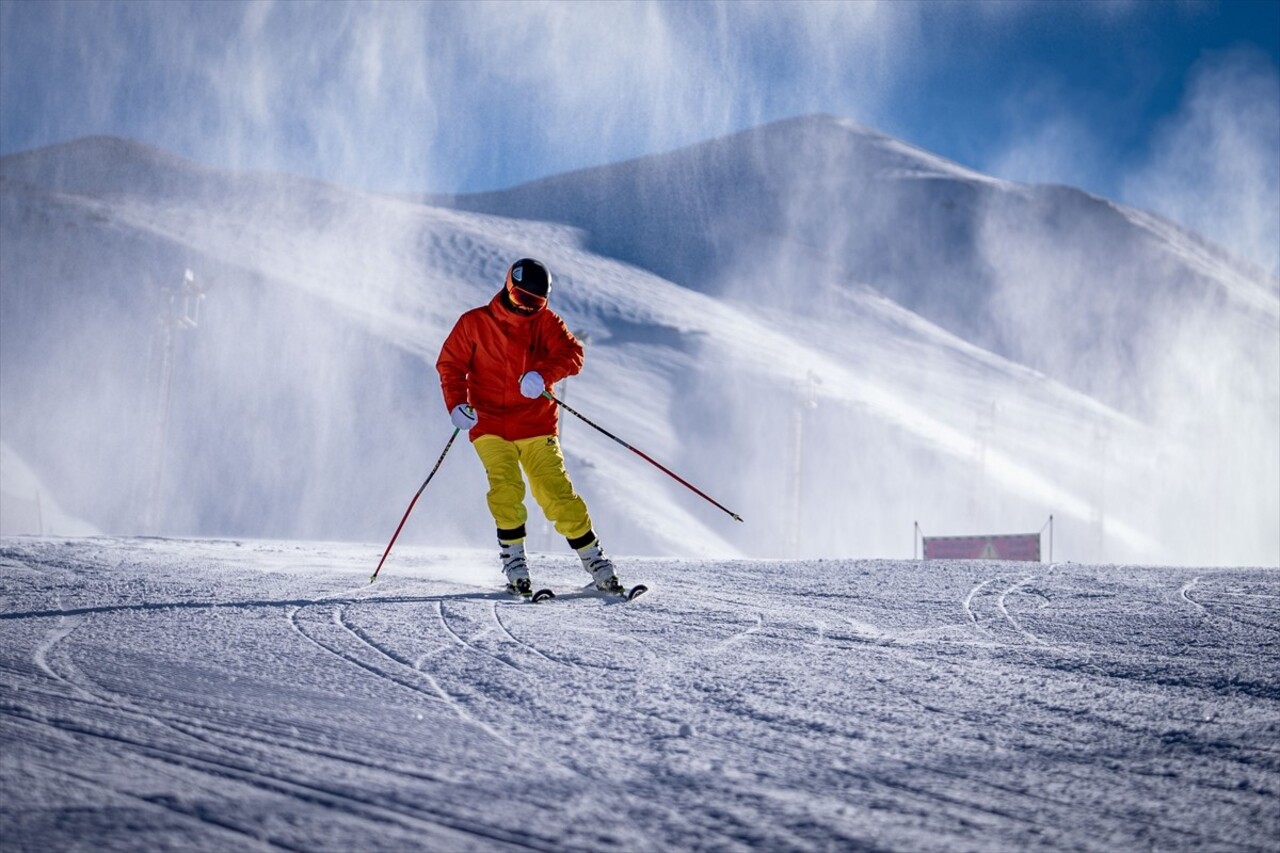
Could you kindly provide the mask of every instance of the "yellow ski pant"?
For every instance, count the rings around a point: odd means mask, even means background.
[[[566,471],[563,457],[557,436],[543,436],[511,441],[492,435],[483,435],[474,440],[473,446],[485,469],[489,485],[486,501],[498,529],[498,536],[501,541],[516,541],[524,538],[527,513],[524,503],[525,482],[521,472],[522,467],[528,479],[529,489],[545,515],[558,532],[572,542],[591,532],[592,524],[585,502],[575,491]]]

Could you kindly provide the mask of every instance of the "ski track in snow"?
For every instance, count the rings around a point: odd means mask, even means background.
[[[506,598],[485,561],[412,547],[399,551],[376,588],[361,583],[376,548],[267,543],[5,539],[0,592],[0,834],[6,850],[713,850],[1277,850],[1270,828],[1280,826],[1280,570],[1014,564],[997,562],[620,560],[624,578],[651,583],[652,592],[629,605],[581,591],[571,557],[533,555],[534,576],[560,590],[558,600],[538,606]]]

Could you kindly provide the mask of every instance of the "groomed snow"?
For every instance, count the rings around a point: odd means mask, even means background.
[[[627,605],[580,592],[585,575],[565,554],[533,555],[534,579],[560,590],[552,605],[525,605],[497,592],[496,559],[487,551],[397,548],[376,585],[367,582],[382,546],[257,541],[15,538],[0,539],[0,836],[4,850],[939,850],[1276,850],[1280,815],[1280,571],[986,562],[619,560],[625,580],[649,582],[652,593]]]

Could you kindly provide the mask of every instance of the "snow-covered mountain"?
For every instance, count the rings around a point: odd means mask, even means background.
[[[864,285],[977,346],[1043,372],[1127,411],[1148,411],[1158,388],[1134,388],[1122,378],[1158,372],[1161,349],[1183,342],[1170,318],[1195,314],[1200,334],[1216,330],[1233,339],[1240,328],[1276,325],[1280,282],[1172,223],[1069,187],[1023,185],[996,180],[844,119],[808,115],[668,153],[552,177],[500,192],[429,199],[455,208],[573,225],[588,233],[588,247],[700,291],[809,316],[825,316],[842,291]],[[1276,380],[1276,364],[1264,378]]]
[[[1208,563],[1280,563],[1280,326],[1275,283],[1164,221],[1069,190],[998,183],[846,122],[814,118],[775,125],[689,149],[479,197],[424,200],[383,197],[283,175],[222,173],[125,140],[94,138],[0,159],[0,425],[4,440],[69,512],[105,530],[384,540],[450,434],[432,363],[456,315],[491,296],[514,257],[542,257],[556,275],[554,306],[588,343],[587,369],[559,389],[570,404],[682,474],[747,519],[739,525],[574,418],[563,423],[571,470],[611,551],[636,554],[906,556],[914,520],[931,533],[1033,531],[1055,515],[1058,556]],[[476,545],[492,538],[477,460],[456,448],[416,510],[404,540]],[[204,293],[194,327],[157,321],[189,271]],[[563,548],[545,529],[534,545]]]

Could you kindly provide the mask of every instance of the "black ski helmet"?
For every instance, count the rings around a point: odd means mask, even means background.
[[[522,258],[511,265],[506,275],[505,288],[509,299],[515,307],[527,313],[534,313],[545,307],[548,301],[552,283],[551,274],[541,262],[530,258]]]

